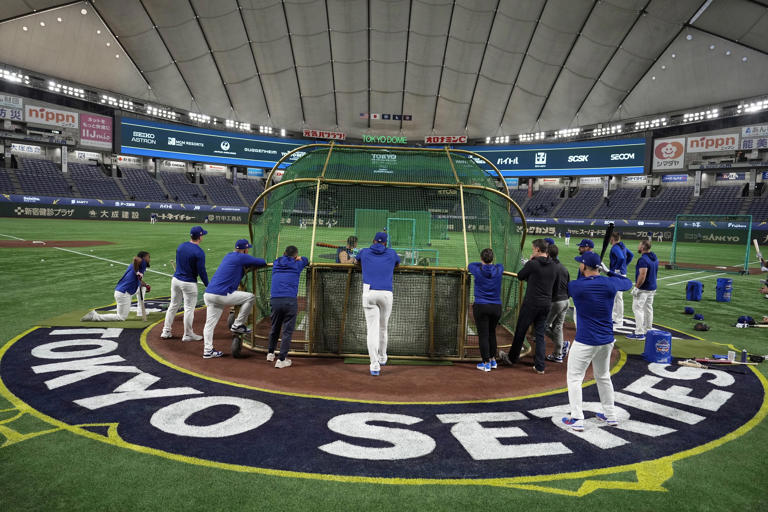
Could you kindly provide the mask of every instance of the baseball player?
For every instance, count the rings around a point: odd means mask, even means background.
[[[252,293],[237,290],[247,267],[257,268],[266,266],[266,260],[248,255],[248,251],[253,246],[245,239],[241,239],[236,242],[234,251],[225,255],[206,289],[204,296],[204,301],[207,307],[206,322],[204,329],[204,347],[203,358],[207,359],[221,357],[224,353],[213,349],[213,337],[214,329],[225,307],[241,305],[240,311],[231,328],[232,332],[241,334],[249,332],[246,324],[254,298]]]
[[[340,247],[337,249],[336,256],[336,263],[349,263],[353,264],[356,262],[357,246],[358,238],[353,235],[348,237],[346,246]]]
[[[552,340],[555,346],[555,352],[546,356],[547,361],[562,363],[567,354],[571,342],[563,339],[563,326],[569,304],[568,285],[570,278],[569,270],[558,260],[559,253],[559,249],[554,243],[547,246],[547,252],[550,258],[556,266],[558,277],[557,289],[553,293],[551,307],[547,317],[546,324],[547,328],[546,333]]]
[[[578,246],[578,251],[581,256],[586,252],[593,251],[594,247],[594,242],[590,239],[582,239]],[[576,306],[574,302],[574,309],[573,313],[574,327],[577,327],[577,321]],[[580,269],[577,272],[577,280],[583,277]]]
[[[571,235],[569,231],[566,231],[565,234],[564,239],[565,237],[565,246],[567,247],[570,245],[570,241]]]
[[[126,320],[130,312],[131,298],[139,290],[139,286],[144,286],[149,293],[151,287],[142,281],[146,269],[150,266],[150,254],[145,251],[140,251],[127,268],[122,277],[117,284],[114,294],[116,305],[116,314],[101,314],[92,310],[82,317],[80,321],[122,321]]]
[[[609,259],[609,270],[626,278],[627,271],[627,267],[635,255],[621,242],[621,235],[617,232],[613,232],[610,237],[611,249]],[[624,301],[623,292],[618,292],[615,298],[613,309],[613,315],[614,331],[623,327],[624,311]]]
[[[647,331],[652,328],[653,318],[653,302],[657,287],[656,279],[659,265],[658,258],[651,250],[651,241],[644,240],[639,243],[638,250],[640,254],[636,266],[635,286],[632,290],[633,302],[632,307],[636,324],[634,333],[625,336],[631,339],[644,339]]]
[[[570,295],[573,299],[579,313],[578,325],[574,341],[569,351],[567,367],[567,381],[570,412],[570,417],[562,417],[562,422],[575,431],[584,431],[584,415],[582,407],[582,385],[586,370],[591,362],[603,411],[597,414],[597,418],[611,426],[618,425],[614,405],[614,392],[610,374],[610,356],[615,342],[612,325],[612,309],[615,296],[617,292],[629,290],[632,286],[632,282],[626,278],[609,271],[606,277],[599,275],[601,265],[600,256],[590,250],[575,258],[580,264],[580,268],[583,278],[572,281],[568,285]]]
[[[174,318],[183,300],[184,306],[184,316],[183,320],[184,332],[182,342],[202,340],[202,336],[193,333],[194,312],[198,297],[197,286],[198,275],[205,286],[208,286],[208,278],[205,266],[205,253],[200,247],[202,237],[209,233],[200,226],[196,226],[190,229],[190,240],[179,245],[176,252],[176,265],[171,284],[171,295],[169,307],[167,311],[161,338],[166,339],[172,338],[172,326]]]
[[[497,349],[496,335],[495,331],[502,312],[501,292],[503,272],[503,264],[493,264],[494,254],[491,248],[482,249],[481,256],[482,263],[474,262],[469,264],[468,269],[475,279],[474,294],[473,315],[476,325],[482,362],[477,365],[478,370],[489,372],[497,367],[495,356]]]
[[[366,320],[367,330],[367,342],[370,360],[370,373],[374,376],[379,376],[381,367],[387,363],[388,322],[392,307],[393,297],[393,269],[400,264],[400,258],[394,250],[386,247],[388,237],[385,232],[377,232],[371,246],[363,249],[358,253],[357,262],[362,268],[362,280],[363,284],[362,303]]]
[[[272,269],[271,294],[270,304],[271,308],[271,329],[269,339],[268,353],[266,359],[271,362],[275,360],[274,352],[280,335],[281,327],[283,332],[281,348],[278,360],[275,364],[275,368],[283,368],[291,366],[292,361],[286,358],[287,354],[290,349],[291,339],[295,324],[298,308],[298,303],[297,299],[300,275],[304,268],[309,265],[309,259],[299,256],[297,247],[291,245],[286,248],[284,255],[274,261]]]

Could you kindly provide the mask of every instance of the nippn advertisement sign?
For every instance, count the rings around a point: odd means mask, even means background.
[[[739,133],[731,134],[720,134],[708,136],[692,137],[687,137],[687,152],[707,152],[735,150],[739,148]]]
[[[685,150],[685,138],[670,138],[668,139],[659,139],[654,142],[653,170],[683,169]]]
[[[58,110],[40,106],[27,104],[25,107],[25,119],[27,123],[48,125],[66,128],[78,128],[79,124],[78,113],[69,111]]]

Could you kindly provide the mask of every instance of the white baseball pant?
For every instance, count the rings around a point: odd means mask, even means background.
[[[388,327],[388,323],[392,308],[393,298],[393,294],[391,291],[379,290],[370,290],[369,285],[364,284],[363,288],[362,303],[366,320],[367,330],[367,344],[369,353],[371,369],[378,370],[381,363],[386,363],[387,359]]]
[[[624,310],[624,297],[622,291],[618,291],[615,296],[613,307],[612,319],[614,325],[614,329],[620,328],[623,326]],[[622,277],[626,277],[625,275]]]
[[[635,318],[636,327],[635,328],[635,334],[645,335],[648,330],[652,329],[653,317],[653,303],[656,290],[648,291],[638,289],[635,296],[634,294],[632,307]]]
[[[243,291],[235,291],[225,296],[207,293],[204,294],[204,301],[207,307],[206,321],[203,334],[204,338],[204,351],[209,352],[213,350],[213,336],[215,327],[219,320],[224,309],[228,306],[241,306],[239,313],[233,324],[234,325],[242,325],[246,324],[255,297],[252,293]]]
[[[184,316],[183,320],[184,330],[184,336],[194,335],[193,328],[194,312],[197,301],[197,283],[193,282],[186,282],[173,277],[171,284],[171,295],[169,307],[166,314],[162,335],[171,335],[172,331],[172,324],[175,316],[178,311],[183,299],[184,309]]]
[[[575,340],[568,352],[567,373],[567,382],[570,411],[572,419],[584,420],[582,386],[586,370],[592,364],[594,377],[596,381],[601,404],[605,415],[610,420],[615,420],[616,416],[614,404],[614,390],[610,375],[610,358],[614,343],[596,346],[584,344]]]
[[[96,312],[92,320],[93,321],[123,321],[128,318],[130,311],[132,294],[115,290],[114,295],[116,306],[116,313],[112,313],[104,314]]]

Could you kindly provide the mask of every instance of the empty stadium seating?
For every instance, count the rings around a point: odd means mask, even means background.
[[[169,200],[156,180],[151,176],[147,170],[139,168],[120,167],[123,187],[127,190],[130,198],[141,201],[157,201],[161,202]]]
[[[261,180],[247,179],[238,179],[237,185],[241,193],[246,200],[248,206],[250,206],[264,190],[264,187]]]
[[[69,196],[73,195],[73,191],[60,170],[57,165],[50,161],[37,159],[21,159],[20,157],[19,162],[20,168],[15,172],[24,194],[34,194],[46,196]]]
[[[185,173],[165,171],[160,171],[159,175],[169,193],[171,200],[175,202],[198,204],[209,204],[204,196],[200,186],[189,181]]]
[[[534,193],[526,205],[523,211],[527,215],[538,217],[544,217],[550,215],[557,206],[562,189],[558,188],[543,188]]]
[[[525,203],[527,202],[528,198],[527,194],[527,190],[517,189],[510,189],[509,192],[510,197],[515,201],[520,208],[524,211]]]
[[[14,187],[9,174],[5,169],[0,169],[0,192],[8,194],[14,193]]]
[[[764,193],[766,194],[761,197],[755,197],[752,202],[747,212],[749,214],[753,217],[753,222],[768,222],[768,193]]]
[[[78,163],[70,163],[67,167],[70,175],[78,190],[83,197],[110,199],[125,199],[125,195],[113,178],[106,175],[102,172],[101,168],[95,165],[90,165]]]
[[[636,187],[630,188],[620,188],[613,192],[609,197],[609,201],[606,205],[605,201],[593,215],[595,218],[604,219],[628,219],[632,217],[634,212],[640,205],[642,201],[641,194],[643,189]]]
[[[691,212],[693,214],[724,214],[731,213],[736,214],[740,211],[743,200],[740,196],[743,185],[729,185],[727,186],[715,186],[702,190],[700,196],[696,201]]]
[[[640,219],[651,219],[670,220],[675,219],[676,215],[684,213],[687,206],[691,199],[693,191],[693,186],[673,186],[675,187],[662,188],[660,194],[648,200],[636,217]]]
[[[224,176],[206,175],[204,178],[205,182],[204,189],[210,201],[216,205],[239,206],[245,206],[242,200],[233,186]]]
[[[588,217],[598,204],[603,201],[603,188],[584,188],[579,190],[574,196],[562,200],[561,205],[554,213],[554,216],[568,218],[584,218]]]

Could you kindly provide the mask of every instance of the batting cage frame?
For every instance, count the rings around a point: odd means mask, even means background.
[[[291,346],[293,354],[341,357],[367,357],[366,325],[362,307],[362,278],[360,266],[336,262],[339,252],[357,250],[347,242],[357,237],[362,248],[369,244],[375,232],[390,229],[390,246],[401,255],[401,265],[393,271],[394,302],[388,330],[388,354],[393,358],[457,360],[476,359],[479,355],[475,332],[470,332],[472,280],[467,268],[470,261],[479,261],[479,251],[490,246],[505,270],[502,280],[502,315],[500,326],[513,334],[524,286],[517,278],[527,228],[523,212],[510,196],[500,171],[487,158],[469,151],[455,149],[349,145],[330,144],[308,144],[283,155],[266,178],[265,191],[252,204],[248,218],[253,255],[270,261],[281,255],[286,245],[295,245],[311,262],[300,281],[298,318]],[[259,351],[267,351],[269,333],[271,264],[248,274],[243,283],[256,296],[253,306],[254,329],[244,346]],[[291,161],[279,183],[275,171]],[[324,254],[317,247],[335,248],[337,252]],[[491,171],[479,167],[482,161]]]
[[[752,231],[752,216],[735,214],[729,215],[705,214],[677,214],[675,221],[670,258],[667,268],[674,269],[701,270],[745,274],[749,272]]]

